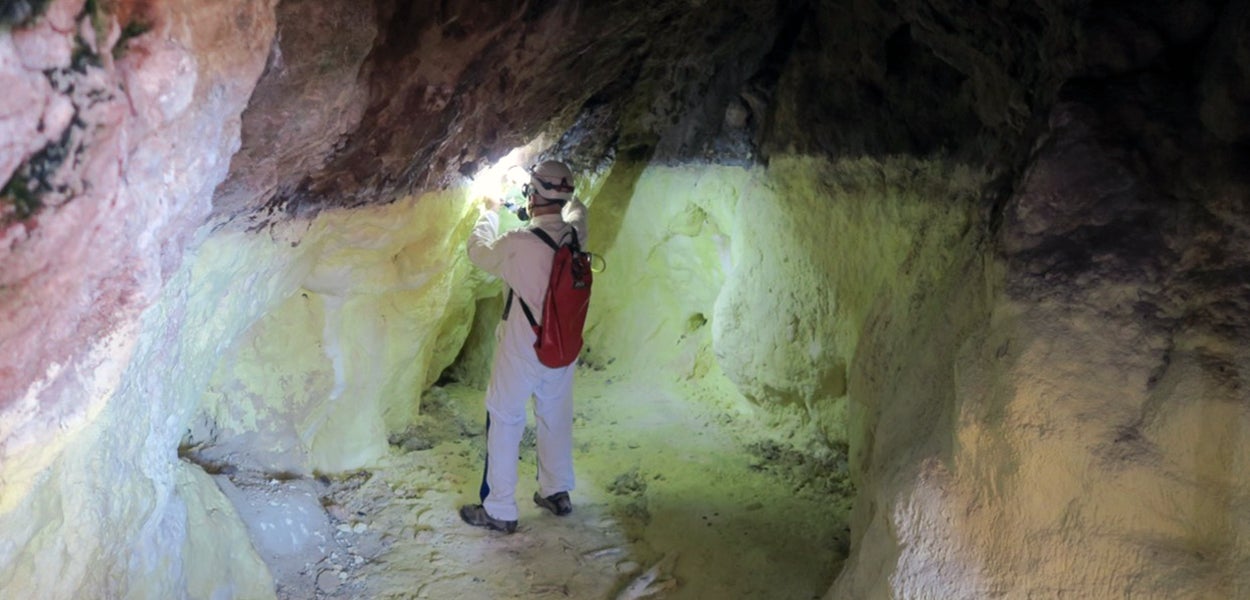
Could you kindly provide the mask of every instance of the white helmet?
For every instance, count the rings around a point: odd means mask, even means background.
[[[548,160],[532,167],[529,171],[531,176],[529,191],[535,193],[545,200],[563,202],[572,199],[574,190],[573,175],[571,171],[564,163],[554,160]]]

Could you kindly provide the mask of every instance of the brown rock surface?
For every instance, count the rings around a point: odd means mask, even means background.
[[[544,131],[559,132],[573,122],[582,107],[610,104],[622,119],[597,135],[615,138],[623,129],[633,142],[657,146],[674,157],[693,155],[723,114],[728,94],[752,75],[771,46],[782,7],[756,0],[693,7],[683,2],[656,2],[643,9],[628,4],[580,5],[569,1],[518,6],[502,2],[452,2],[436,7],[383,0],[372,5],[355,3],[287,2],[278,7],[279,34],[265,74],[244,118],[243,150],[234,158],[231,177],[217,194],[217,218],[229,220],[245,214],[248,226],[260,226],[274,213],[310,214],[325,206],[347,206],[390,201],[395,195],[449,185]]]

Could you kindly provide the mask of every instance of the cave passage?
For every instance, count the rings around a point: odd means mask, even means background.
[[[303,238],[319,251],[298,291],[260,319],[224,355],[210,388],[220,403],[184,441],[184,457],[205,467],[233,501],[260,556],[273,574],[279,598],[420,598],[663,597],[819,598],[830,585],[849,546],[849,514],[853,492],[842,429],[822,430],[816,423],[839,424],[839,413],[821,415],[784,395],[797,393],[779,382],[752,402],[721,369],[714,343],[718,306],[740,278],[755,280],[763,272],[786,291],[776,306],[785,313],[795,280],[782,256],[744,260],[729,232],[743,205],[773,204],[767,171],[734,167],[707,168],[621,167],[617,176],[582,177],[590,214],[592,251],[601,250],[585,347],[575,384],[575,513],[561,520],[529,503],[535,474],[532,426],[523,440],[518,534],[503,536],[464,525],[454,509],[476,499],[484,458],[483,397],[501,305],[500,282],[465,264],[464,242],[475,196],[514,196],[507,163],[519,160],[514,152],[459,193],[330,217],[319,239]],[[311,418],[287,412],[293,398],[327,396],[332,406],[312,408],[324,432],[338,430],[322,448],[313,436],[309,453],[333,464],[354,447],[369,454],[368,467],[348,471],[294,466],[277,476],[270,465],[303,452],[289,434],[265,434]],[[439,287],[423,283],[413,287],[462,304],[457,312],[413,296],[391,253],[436,230],[448,230],[438,254],[422,243],[420,264],[444,270]],[[756,348],[737,336],[788,338],[792,322],[755,318],[720,329],[731,344],[719,352],[751,366]],[[443,314],[460,345],[439,343],[423,378],[404,378],[414,356],[430,356],[429,348],[411,344],[407,327],[429,330],[431,315]],[[758,232],[786,224],[785,213],[756,212],[751,222]],[[258,427],[229,417],[250,396]],[[278,240],[268,248],[284,264],[296,250]],[[327,311],[355,303],[366,305],[339,322]],[[348,394],[381,389],[373,407]],[[786,176],[791,180],[818,176],[799,163]],[[259,459],[267,446],[292,447],[292,452]],[[364,450],[343,432],[372,434]],[[844,396],[844,382],[818,393]],[[221,252],[237,252],[238,244],[222,239]],[[204,260],[239,263],[207,251]],[[734,302],[760,301],[760,289]],[[805,364],[786,366],[814,378]],[[524,226],[508,214],[504,227]],[[845,369],[843,361],[831,360],[829,370]]]
[[[620,2],[448,0],[1,0],[0,21],[0,597],[44,599],[571,598],[1162,598],[1250,598],[1250,62],[1250,0],[978,2],[951,0],[769,0]],[[523,502],[520,532],[502,537],[461,524],[455,508],[475,499],[482,466],[482,399],[502,303],[500,284],[469,264],[465,250],[481,186],[510,177],[500,158],[527,165],[549,157],[569,162],[590,212],[588,248],[600,256],[575,392],[576,512],[561,520]],[[522,480],[535,467],[526,444]]]

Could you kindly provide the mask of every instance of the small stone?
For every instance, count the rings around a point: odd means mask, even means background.
[[[332,504],[326,507],[326,512],[332,517],[341,521],[346,521],[350,516],[348,510],[337,504]]]
[[[316,582],[317,588],[320,591],[327,594],[335,592],[338,588],[342,580],[341,575],[336,579],[334,571],[326,570],[318,574]]]
[[[362,522],[357,522],[352,528],[353,533],[361,534],[367,531],[368,525]]]
[[[745,128],[750,114],[748,107],[739,99],[730,102],[726,109],[724,122],[727,127],[734,129],[740,129]]]
[[[623,574],[633,573],[639,568],[639,564],[633,561],[622,561],[615,566],[618,573]]]

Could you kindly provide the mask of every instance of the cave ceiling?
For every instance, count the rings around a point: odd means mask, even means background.
[[[1119,123],[1139,147],[1186,131],[1194,148],[1213,143],[1242,145],[1250,135],[1246,2],[1153,2],[897,0],[574,2],[284,0],[277,5],[277,33],[266,68],[243,116],[242,145],[215,197],[214,220],[246,228],[322,210],[391,201],[399,195],[447,187],[542,133],[552,137],[553,150],[583,171],[605,164],[618,154],[658,162],[762,162],[776,153],[940,155],[986,166],[1009,188],[1057,102],[1079,101]]]

